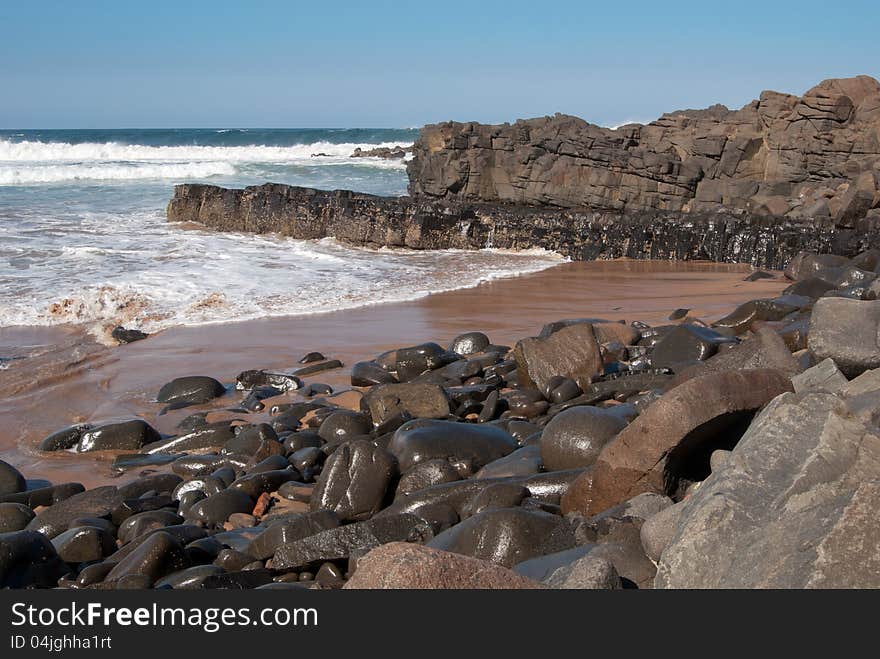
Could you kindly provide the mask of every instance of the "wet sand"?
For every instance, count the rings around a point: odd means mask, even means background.
[[[444,345],[459,333],[474,330],[485,331],[495,343],[511,345],[520,338],[537,334],[545,323],[562,318],[595,317],[665,324],[670,313],[678,307],[692,308],[691,315],[711,322],[747,300],[778,295],[787,284],[782,278],[743,282],[751,267],[740,265],[630,261],[565,263],[539,273],[485,283],[474,288],[433,295],[409,302],[384,304],[331,313],[169,329],[140,342],[108,349],[98,344],[78,327],[0,329],[0,356],[34,355],[6,362],[7,368],[0,371],[0,457],[20,468],[29,478],[83,482],[88,488],[111,479],[108,456],[40,454],[34,447],[49,433],[72,423],[139,415],[162,432],[173,434],[176,422],[200,407],[157,416],[163,405],[154,402],[157,390],[167,381],[182,375],[208,375],[230,384],[239,372],[253,368],[292,369],[303,354],[316,350],[345,362],[346,368],[310,376],[306,382],[324,382],[343,389],[348,387],[348,366],[390,348],[433,341]],[[236,405],[242,396],[231,393],[216,403],[224,408]]]

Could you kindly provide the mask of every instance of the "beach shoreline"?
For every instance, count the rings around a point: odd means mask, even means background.
[[[511,345],[523,337],[536,335],[545,323],[563,318],[590,317],[668,325],[668,315],[679,307],[691,308],[691,316],[711,322],[747,300],[778,295],[787,284],[781,276],[750,282],[742,281],[753,268],[740,264],[616,260],[612,261],[564,263],[536,273],[484,282],[476,287],[433,294],[410,301],[377,304],[334,312],[169,328],[136,343],[109,348],[97,343],[79,326],[0,328],[0,346],[9,354],[25,345],[42,346],[33,357],[8,361],[6,369],[0,371],[0,457],[29,474],[54,481],[78,481],[90,488],[113,480],[109,455],[45,454],[35,448],[45,436],[69,424],[139,416],[165,434],[174,434],[174,425],[193,410],[188,408],[163,415],[154,395],[164,383],[176,377],[195,374],[211,376],[229,385],[240,371],[251,369],[293,369],[303,354],[318,350],[331,359],[340,359],[346,366],[305,378],[309,382],[327,383],[337,390],[350,389],[350,366],[393,347],[435,341],[444,345],[456,335],[469,331],[484,331],[496,344]],[[214,402],[220,408],[234,407],[242,396],[235,391]]]

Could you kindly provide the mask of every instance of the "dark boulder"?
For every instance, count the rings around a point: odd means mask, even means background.
[[[576,406],[568,409],[554,416],[541,433],[540,453],[544,468],[550,471],[590,467],[594,463],[603,447],[627,425],[626,420],[611,411],[593,406]]]
[[[544,542],[560,523],[560,517],[543,512],[529,511],[520,508],[489,509],[469,518],[438,535],[426,545],[430,547],[461,554],[493,562],[508,567],[544,553]]]
[[[16,494],[25,491],[27,487],[26,479],[15,467],[0,459],[0,495]]]
[[[30,530],[23,530],[9,533],[0,533],[0,588],[22,588],[33,587],[50,588],[55,586],[59,578],[69,570],[57,554],[56,550],[46,535]]]
[[[435,420],[414,420],[403,425],[395,433],[387,449],[397,457],[402,472],[406,472],[418,463],[439,458],[445,459],[455,464],[461,464],[473,472],[493,461],[510,453],[517,448],[517,443],[510,434],[499,428],[487,425],[477,425]]]
[[[128,421],[99,425],[88,430],[82,434],[76,447],[77,452],[83,452],[105,450],[137,450],[147,445],[161,440],[161,435],[151,426],[140,418]]]
[[[224,394],[226,389],[218,380],[205,376],[188,376],[177,378],[162,386],[157,396],[157,402],[172,404],[176,403],[199,404],[208,402]]]
[[[369,518],[381,509],[391,482],[397,474],[397,461],[393,455],[367,441],[360,440],[344,443],[327,458],[313,492],[310,504],[312,510],[331,509],[342,521],[361,521]]]

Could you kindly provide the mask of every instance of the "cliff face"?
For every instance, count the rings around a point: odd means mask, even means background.
[[[627,212],[658,209],[680,212],[711,211],[721,208],[798,219],[833,219],[836,225],[850,226],[880,204],[880,82],[867,76],[823,81],[800,97],[768,91],[741,109],[733,112],[720,104],[704,110],[687,110],[670,113],[647,125],[632,124],[614,130],[593,125],[575,117],[560,115],[501,125],[450,122],[424,127],[414,149],[414,158],[408,165],[412,196]]]
[[[300,239],[332,237],[349,244],[374,247],[385,246],[417,249],[544,248],[580,260],[626,257],[638,259],[702,259],[723,262],[746,262],[762,268],[782,268],[800,249],[851,255],[880,243],[880,217],[860,220],[855,228],[836,227],[831,220],[810,221],[723,212],[700,212],[638,211],[629,213],[534,207],[412,198],[389,198],[343,191],[328,192],[285,185],[269,184],[236,190],[204,185],[177,185],[167,211],[169,221],[198,222],[217,230],[276,233]]]

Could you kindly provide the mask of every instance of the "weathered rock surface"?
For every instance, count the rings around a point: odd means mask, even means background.
[[[875,521],[880,498],[880,440],[875,427],[854,416],[843,399],[826,391],[780,395],[758,415],[727,461],[683,503],[674,536],[662,554],[655,583],[659,587],[742,588],[836,588],[880,586],[880,528]]]
[[[791,382],[782,372],[769,369],[749,370],[720,372],[692,379],[671,390],[647,409],[604,447],[589,474],[582,476],[562,498],[563,511],[579,511],[590,516],[643,492],[678,494],[682,481],[697,480],[708,471],[708,460],[712,450],[731,447],[726,444],[738,439],[753,412],[781,393],[792,390]]]
[[[544,587],[539,583],[520,576],[508,569],[491,562],[419,545],[396,542],[377,547],[359,560],[357,570],[343,588],[348,589],[538,589]]]

